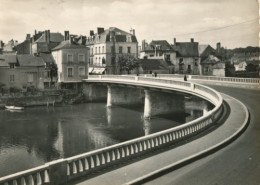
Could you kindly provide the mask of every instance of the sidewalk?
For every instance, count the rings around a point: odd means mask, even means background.
[[[225,123],[220,126],[216,129],[206,135],[181,146],[175,148],[155,155],[133,163],[108,172],[84,181],[79,182],[73,184],[86,185],[117,185],[122,184],[139,182],[144,179],[150,177],[154,175],[181,162],[185,162],[185,160],[189,160],[197,156],[214,149],[223,145],[227,142],[231,140],[243,130],[246,126],[248,118],[248,112],[245,106],[235,99],[222,93],[223,98],[227,102],[231,109],[230,114]]]

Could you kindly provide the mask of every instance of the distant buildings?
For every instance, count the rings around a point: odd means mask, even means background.
[[[75,89],[82,80],[83,79],[87,78],[88,72],[88,70],[89,48],[88,48],[73,41],[73,39],[69,36],[69,32],[65,32],[65,40],[63,41],[58,45],[52,49],[52,55],[54,59],[56,62],[58,70],[58,83],[61,83],[62,87],[67,88],[71,88]]]
[[[90,74],[120,74],[120,70],[119,55],[131,55],[137,58],[138,56],[138,43],[137,39],[135,35],[135,30],[130,30],[130,33],[119,29],[115,27],[111,27],[105,30],[104,28],[97,28],[97,34],[91,29],[90,34],[86,39],[86,45],[90,50],[90,54],[89,61],[90,71],[89,69]]]

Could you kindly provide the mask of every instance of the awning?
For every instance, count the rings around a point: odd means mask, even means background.
[[[103,74],[103,73],[105,70],[105,68],[94,68],[90,74]]]
[[[89,67],[88,70],[89,74],[91,74],[94,69],[93,67]]]

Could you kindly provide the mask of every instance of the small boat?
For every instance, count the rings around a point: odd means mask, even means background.
[[[25,107],[12,106],[5,106],[6,109],[11,110],[23,110],[24,108]]]

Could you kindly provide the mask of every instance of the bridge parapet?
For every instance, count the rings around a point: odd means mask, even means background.
[[[199,95],[210,101],[215,105],[214,109],[210,111],[205,115],[192,121],[179,126],[135,139],[96,150],[68,158],[64,159],[56,160],[36,168],[20,172],[15,174],[0,178],[0,185],[22,184],[26,185],[39,184],[63,184],[70,181],[87,175],[96,172],[113,165],[122,163],[122,162],[153,151],[162,147],[169,146],[193,136],[203,131],[215,123],[215,120],[218,119],[222,111],[222,106],[223,100],[220,94],[211,88],[201,85],[188,82],[182,82],[173,80],[149,78],[133,76],[110,76],[90,76],[90,78],[83,81],[120,83],[125,84],[149,86],[182,91],[188,93]]]

